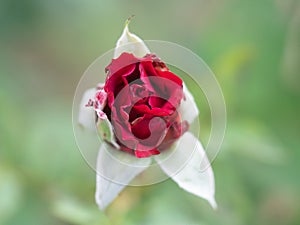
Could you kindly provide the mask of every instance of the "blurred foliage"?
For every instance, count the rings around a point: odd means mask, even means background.
[[[300,122],[300,91],[299,64],[300,28],[299,24],[300,4],[299,0],[267,0],[157,1],[114,0],[108,1],[75,1],[1,0],[0,5],[0,113],[0,224],[14,225],[25,224],[118,224],[122,225],[179,224],[203,225],[210,224],[236,225],[245,224],[300,224],[299,134]],[[191,49],[203,58],[216,74],[224,93],[228,112],[228,125],[223,147],[213,165],[216,178],[216,198],[220,208],[214,212],[206,202],[182,191],[171,180],[148,187],[128,187],[108,209],[106,213],[99,211],[94,201],[95,174],[87,165],[77,149],[72,130],[71,117],[72,99],[77,84],[83,72],[94,59],[114,46],[126,18],[134,13],[136,17],[131,24],[131,30],[145,39],[155,39],[176,42]],[[204,99],[200,98],[196,100],[202,112],[200,116],[204,136],[209,130],[209,111]]]

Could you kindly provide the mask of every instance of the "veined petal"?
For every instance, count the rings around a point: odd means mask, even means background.
[[[131,180],[143,171],[149,166],[151,162],[151,158],[145,158],[141,159],[124,152],[114,149],[109,145],[104,142],[101,146],[98,154],[97,163],[96,189],[95,198],[98,205],[101,210],[105,209],[118,195],[131,181]]]
[[[194,99],[192,95],[183,82],[183,89],[184,97],[181,102],[179,107],[179,111],[181,116],[182,121],[186,120],[190,125],[198,116],[199,115],[199,111]]]
[[[186,132],[181,138],[178,142],[175,148],[170,152],[166,151],[155,157],[156,161],[157,161],[164,172],[169,176],[183,189],[195,195],[203,198],[207,200],[215,210],[217,206],[214,196],[215,192],[215,184],[213,171],[210,165],[205,171],[201,170],[200,165],[202,160],[208,161],[206,154],[200,142],[189,132]],[[182,161],[182,158],[186,158],[187,149],[195,149],[191,157],[180,171],[178,167],[178,163]]]
[[[142,39],[137,36],[137,35],[130,33],[128,27],[130,19],[129,18],[126,22],[125,27],[121,36],[118,40],[116,46],[114,54],[114,58],[118,58],[123,52],[133,53],[136,57],[142,57],[151,52],[149,50],[148,48],[142,40]]]
[[[90,99],[94,99],[96,91],[95,87],[90,89],[86,90],[84,94],[80,103],[79,116],[78,121],[83,127],[91,130],[96,131],[95,118],[95,112],[93,108],[94,107],[88,107],[86,106],[88,103]]]

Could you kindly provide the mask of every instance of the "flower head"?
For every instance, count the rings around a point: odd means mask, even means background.
[[[94,99],[90,99],[87,106],[93,106],[97,114],[97,119],[104,119],[108,118],[114,129],[114,133],[121,150],[134,154],[137,158],[147,157],[158,154],[169,146],[183,134],[187,130],[188,126],[187,121],[181,122],[180,114],[177,110],[183,97],[183,83],[181,79],[170,71],[167,67],[158,57],[153,54],[148,54],[141,58],[137,58],[133,54],[124,52],[117,59],[113,59],[106,69],[107,73],[107,78],[102,89],[98,90],[95,95]]]
[[[127,23],[115,49],[114,58],[106,68],[107,76],[105,82],[87,91],[83,97],[79,119],[81,124],[94,130],[95,126],[104,141],[100,147],[97,160],[97,182],[96,201],[100,208],[104,209],[133,178],[149,167],[154,159],[164,172],[169,176],[182,188],[191,193],[206,199],[215,207],[214,192],[214,178],[211,166],[204,171],[200,171],[200,161],[209,161],[201,144],[193,134],[188,132],[189,126],[198,116],[198,110],[193,97],[180,77],[170,71],[166,64],[153,54],[139,37],[129,32]],[[192,156],[186,154],[186,149],[194,150]],[[127,164],[121,163],[111,158],[125,160]],[[178,163],[181,170],[178,170]]]

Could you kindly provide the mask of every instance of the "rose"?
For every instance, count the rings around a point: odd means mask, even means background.
[[[107,104],[103,108],[103,112],[98,113],[99,117],[105,113],[112,124],[116,138],[121,150],[131,153],[140,158],[158,154],[163,150],[167,148],[187,130],[188,126],[186,121],[181,122],[180,115],[177,110],[183,97],[183,84],[181,79],[170,71],[164,63],[157,57],[153,54],[148,54],[142,58],[136,58],[133,54],[123,53],[116,59],[114,59],[106,69],[108,73],[104,87],[96,95],[97,98],[103,99],[107,93]]]
[[[195,195],[206,199],[216,209],[216,204],[214,196],[215,189],[213,172],[210,166],[204,171],[199,170],[200,162],[208,162],[205,152],[199,140],[190,132],[185,132],[190,124],[198,117],[199,111],[192,95],[179,77],[169,71],[165,64],[154,55],[149,53],[151,52],[143,41],[137,36],[129,32],[127,22],[114,50],[114,58],[107,68],[107,78],[105,84],[101,84],[96,88],[86,89],[79,106],[79,134],[83,134],[82,128],[88,128],[89,132],[83,136],[86,141],[93,142],[92,137],[98,141],[90,131],[97,131],[105,142],[101,143],[98,153],[96,166],[97,174],[95,199],[101,210],[105,209],[118,195],[131,180],[146,169],[151,172],[156,171],[156,167],[152,167],[152,162],[154,162],[183,189]],[[89,156],[94,143],[87,148]],[[148,156],[161,153],[163,153],[150,158]],[[177,144],[170,148],[176,139]],[[138,157],[146,157],[141,159]]]

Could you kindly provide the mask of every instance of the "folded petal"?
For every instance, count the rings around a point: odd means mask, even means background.
[[[184,97],[181,102],[179,107],[179,111],[181,116],[182,121],[186,120],[190,125],[198,116],[199,114],[199,111],[194,99],[192,95],[189,91],[184,83],[183,84],[183,89]]]
[[[152,159],[148,158],[140,159],[127,153],[114,149],[113,147],[105,143],[103,143],[100,148],[98,155],[97,162],[96,189],[95,198],[98,205],[101,210],[105,209],[118,195],[131,181],[131,180],[143,171],[150,165]]]
[[[200,142],[189,132],[187,132],[181,137],[173,151],[164,151],[159,155],[155,157],[156,160],[164,172],[169,176],[183,189],[197,196],[201,197],[205,199],[210,203],[213,208],[217,207],[214,196],[215,192],[215,184],[213,172],[211,166],[210,166],[203,171],[200,167],[202,160],[205,160],[209,166],[207,157],[205,152]]]
[[[118,40],[117,43],[114,54],[114,58],[118,58],[123,52],[127,52],[132,53],[136,56],[138,57],[142,57],[151,52],[149,50],[143,41],[137,36],[136,35],[129,32],[128,26],[129,20],[126,23],[125,27],[121,36]]]
[[[96,91],[95,87],[90,89],[86,90],[84,94],[80,103],[79,116],[78,121],[83,127],[91,130],[96,131],[95,118],[95,112],[93,107],[88,107],[86,106],[88,103],[90,99],[94,99]]]

